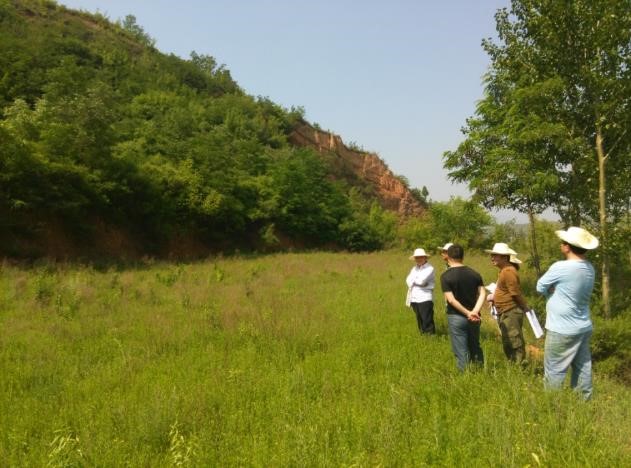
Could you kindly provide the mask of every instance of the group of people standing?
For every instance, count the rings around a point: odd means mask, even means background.
[[[491,262],[499,271],[494,289],[488,294],[480,274],[463,263],[464,249],[459,244],[448,243],[438,248],[447,267],[440,277],[440,282],[446,304],[448,330],[458,369],[464,371],[469,365],[480,365],[485,361],[480,342],[481,312],[486,302],[490,304],[499,325],[504,353],[510,361],[522,364],[526,359],[526,346],[522,329],[525,315],[530,309],[521,289],[518,271],[521,263],[516,252],[505,243],[497,243],[485,252],[491,254]],[[594,268],[586,258],[586,253],[599,245],[598,239],[584,229],[576,227],[555,231],[561,242],[560,249],[566,260],[555,262],[537,282],[536,291],[547,298],[545,327],[546,333],[544,352],[544,382],[546,388],[556,389],[561,387],[570,366],[572,370],[571,385],[586,401],[592,396],[592,381],[590,339],[592,330],[589,306],[595,278]],[[433,294],[436,280],[433,266],[428,263],[428,255],[423,248],[416,248],[411,257],[416,263],[406,278],[408,289],[407,304],[413,309],[420,333],[434,334],[436,330],[434,321]]]

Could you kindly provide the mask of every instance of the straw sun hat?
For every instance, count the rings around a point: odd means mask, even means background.
[[[514,250],[510,249],[506,243],[495,243],[492,249],[485,249],[485,252],[493,254],[502,255],[516,255],[518,254]]]
[[[413,254],[408,258],[413,259],[416,257],[429,257],[429,256],[425,251],[423,248],[418,248],[414,250]]]
[[[555,231],[556,235],[563,241],[569,244],[583,249],[590,250],[597,248],[599,245],[599,240],[586,230],[579,227],[573,227],[568,228],[567,230],[559,230]]]

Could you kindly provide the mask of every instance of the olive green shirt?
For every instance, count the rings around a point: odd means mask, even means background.
[[[500,314],[509,310],[520,307],[514,298],[522,295],[518,273],[514,266],[510,265],[507,265],[500,270],[494,294],[494,302],[497,309]]]

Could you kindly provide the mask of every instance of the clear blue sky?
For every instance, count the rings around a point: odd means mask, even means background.
[[[99,11],[114,22],[131,13],[161,51],[188,58],[191,51],[212,56],[229,70],[236,81],[248,94],[267,97],[284,107],[303,106],[308,120],[341,136],[346,143],[354,142],[365,149],[378,153],[394,173],[405,176],[413,187],[427,186],[432,200],[445,201],[455,195],[468,197],[466,186],[450,184],[442,164],[442,152],[455,149],[462,139],[461,128],[483,94],[482,78],[490,61],[481,47],[482,38],[496,37],[494,15],[497,10],[510,4],[509,0],[161,0],[59,0],[66,6],[91,12]],[[525,217],[502,211],[496,216],[500,222],[515,216],[521,222]]]

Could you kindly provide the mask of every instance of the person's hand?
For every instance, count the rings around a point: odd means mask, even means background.
[[[470,321],[475,323],[480,322],[481,319],[479,313],[471,311],[467,314],[467,319]]]
[[[494,294],[492,293],[491,293],[487,295],[486,300],[488,302],[493,302],[494,298]]]

